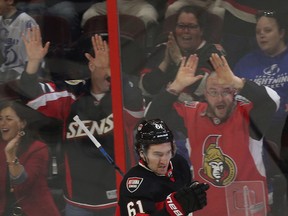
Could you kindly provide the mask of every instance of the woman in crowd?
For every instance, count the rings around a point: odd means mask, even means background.
[[[36,137],[36,128],[32,128],[32,121],[36,121],[36,116],[33,115],[33,111],[17,102],[13,101],[6,101],[1,103],[0,108],[0,127],[1,131],[0,152],[0,164],[1,168],[0,183],[0,215],[7,215],[46,216],[61,216],[54,202],[48,186],[47,181],[49,158],[49,154],[48,147]]]
[[[235,66],[234,71],[238,76],[243,77],[256,82],[256,83],[268,86],[276,91],[280,95],[281,99],[280,108],[274,118],[267,136],[268,139],[280,145],[282,129],[287,115],[288,95],[288,60],[287,37],[287,15],[283,14],[278,11],[259,11],[256,17],[257,22],[256,25],[256,39],[259,47],[260,48],[249,53],[241,59]]]
[[[249,53],[241,59],[236,65],[234,71],[237,75],[253,81],[261,85],[267,86],[275,90],[280,95],[280,107],[274,116],[270,124],[266,134],[267,142],[263,143],[266,150],[268,151],[264,151],[264,155],[267,172],[268,182],[270,186],[270,192],[273,192],[273,203],[272,210],[274,211],[274,215],[283,215],[283,212],[287,212],[287,203],[283,202],[286,200],[287,180],[286,176],[286,183],[282,172],[287,176],[288,153],[287,140],[281,138],[283,132],[283,137],[287,137],[287,126],[284,126],[286,117],[287,119],[288,96],[288,60],[287,37],[287,12],[282,14],[280,11],[271,11],[259,11],[256,16],[256,40],[259,48]]]
[[[220,45],[216,45],[206,40],[206,30],[208,26],[208,20],[209,12],[198,6],[185,6],[181,8],[176,16],[176,21],[174,29],[168,36],[168,42],[157,46],[150,56],[141,76],[140,86],[144,95],[151,97],[156,94],[171,81],[175,78],[182,57],[189,56],[196,53],[199,58],[199,62],[197,70],[197,74],[208,74],[212,71],[212,67],[209,61],[209,59],[212,53],[218,53],[219,55],[223,55],[224,51]],[[187,93],[191,94],[199,86],[199,82],[193,84],[194,88],[187,89]],[[202,96],[202,92],[199,88],[199,91],[194,93],[198,96]]]

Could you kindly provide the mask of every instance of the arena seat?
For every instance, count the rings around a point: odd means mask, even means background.
[[[72,42],[72,35],[70,29],[70,25],[68,21],[62,17],[53,15],[49,15],[45,14],[46,15],[33,15],[33,17],[40,27],[42,35],[42,38],[43,42],[50,41],[52,47],[56,46],[59,47],[67,47],[71,46]]]
[[[137,17],[134,16],[121,14],[119,17],[119,29],[120,33],[121,53],[122,70],[126,73],[131,74],[138,75],[138,72],[144,63],[145,61],[145,51],[146,29],[143,21]],[[107,15],[101,15],[99,16],[95,16],[87,20],[83,27],[82,34],[82,39],[88,39],[90,45],[90,37],[95,34],[101,35],[104,39],[109,41],[108,34]]]
[[[134,16],[121,14],[120,16],[119,14],[119,28],[120,34],[122,38],[126,38],[128,40],[136,41],[136,42],[140,44],[138,45],[145,46],[146,29],[143,21],[137,17]],[[107,15],[99,15],[99,16],[95,16],[88,19],[83,27],[82,34],[87,36],[89,37],[93,35],[93,34],[108,35]]]

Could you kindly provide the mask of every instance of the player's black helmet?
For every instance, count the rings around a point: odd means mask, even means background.
[[[160,144],[168,142],[171,142],[173,150],[174,152],[174,147],[173,142],[174,138],[172,133],[171,131],[166,124],[162,120],[158,119],[153,119],[149,120],[144,120],[138,125],[137,129],[136,138],[135,149],[138,154],[140,150],[144,150],[147,149],[150,144]]]

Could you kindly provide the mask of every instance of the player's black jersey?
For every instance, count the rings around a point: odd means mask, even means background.
[[[126,216],[145,215],[169,215],[166,211],[164,206],[164,202],[169,194],[178,190],[188,183],[190,183],[192,178],[189,166],[185,159],[181,156],[176,154],[171,160],[170,164],[169,169],[166,176],[159,176],[146,167],[143,163],[139,162],[139,164],[127,172],[122,181],[120,187],[120,195],[118,203],[118,207],[116,215]]]

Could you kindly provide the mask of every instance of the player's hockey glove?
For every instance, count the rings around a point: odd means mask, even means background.
[[[206,189],[207,191],[209,187],[210,186],[204,183],[199,183],[195,181],[196,182],[193,182],[189,185],[182,188],[176,192],[172,193],[166,197],[166,210],[169,214],[170,215],[187,215],[190,213],[203,208],[203,207],[207,205],[206,193]]]

